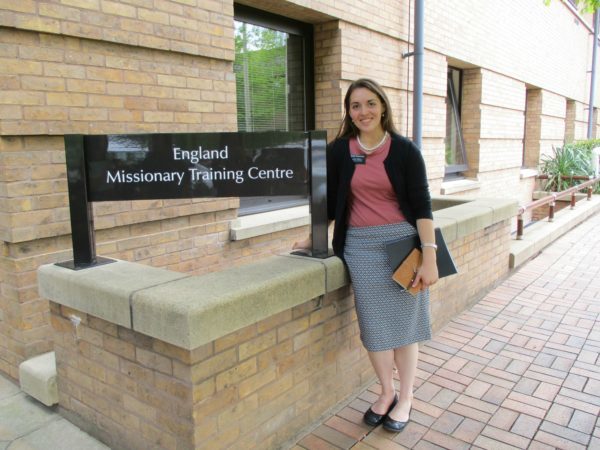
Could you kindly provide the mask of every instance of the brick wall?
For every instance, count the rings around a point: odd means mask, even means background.
[[[583,103],[572,100],[567,100],[565,126],[565,141],[570,142],[578,140],[583,140],[587,138],[587,115],[585,110],[585,106]]]
[[[3,57],[3,89],[0,100],[4,118],[0,126],[2,136],[61,135],[68,133],[101,134],[109,133],[176,132],[236,130],[235,87],[231,62],[138,47],[130,47],[109,42],[0,28]]]
[[[115,2],[108,0],[74,0],[69,2],[49,3],[36,1],[4,2],[0,7],[0,26],[83,38],[97,41],[114,42],[136,47],[144,47],[232,60],[233,38],[233,29],[231,19],[233,15],[233,6],[231,2],[194,0],[189,1],[161,0],[150,2],[129,1]]]
[[[493,72],[482,70],[481,75],[480,129],[479,142],[479,163],[478,170],[480,179],[490,172],[507,171],[511,170],[515,174],[514,168],[521,168],[522,163],[524,124],[525,94],[525,85],[521,82]],[[482,191],[491,192],[497,186],[491,186],[487,183],[483,183]],[[499,175],[491,184],[493,185],[502,180],[503,176]],[[514,182],[509,182],[508,186],[514,185]]]
[[[565,139],[567,116],[567,103],[565,98],[544,90],[528,90],[527,97],[527,110],[525,140],[525,167],[536,167],[543,156],[553,154],[553,147],[562,146]],[[575,123],[573,123],[572,131],[575,132]]]
[[[338,21],[332,21],[315,26],[314,36],[315,46],[315,98],[316,128],[327,130],[328,138],[332,139],[338,131],[343,111],[343,94],[340,82],[341,62],[341,34]]]
[[[233,74],[233,2],[229,0],[168,0],[144,1],[74,0],[58,3],[25,0],[0,2],[0,235],[3,241],[0,259],[0,370],[16,378],[17,363],[50,347],[45,302],[37,297],[34,270],[39,264],[68,259],[70,245],[63,144],[64,133],[113,133],[234,131],[236,127],[235,80]],[[491,0],[453,3],[433,0],[426,4],[426,38],[423,149],[433,194],[439,192],[444,176],[446,66],[465,68],[464,129],[470,168],[466,175],[480,178],[485,186],[467,195],[487,195],[503,185],[512,195],[523,186],[516,172],[522,136],[523,87],[538,89],[541,96],[536,140],[537,156],[563,140],[563,134],[585,137],[589,52],[589,32],[560,1],[547,6],[525,2],[509,6]],[[412,58],[401,58],[414,38],[413,9],[407,1],[246,0],[239,2],[314,25],[316,125],[333,137],[341,121],[343,96],[350,80],[365,75],[380,80],[389,94],[399,131],[412,135]],[[238,199],[102,203],[94,206],[99,254],[175,269],[200,273],[283,251],[307,230],[298,229],[239,242],[228,242],[228,220],[237,215]]]
[[[510,220],[506,220],[451,242],[448,246],[458,268],[458,275],[440,279],[432,289],[431,306],[432,328],[438,330],[453,317],[463,310],[473,302],[479,299],[482,294],[501,280],[508,272],[506,261],[509,253],[510,241]]]
[[[131,261],[181,272],[199,274],[245,264],[273,255],[289,251],[295,241],[304,238],[306,233],[303,228],[281,231],[240,241],[229,241],[230,219],[236,216],[237,199],[231,200],[207,200],[171,206],[180,211],[191,206],[203,213],[195,213],[167,219],[120,225],[98,230],[96,235],[98,255]],[[38,296],[36,270],[40,265],[72,259],[70,235],[14,243],[3,243],[0,259],[0,278],[2,285],[0,324],[0,370],[16,379],[18,365],[24,360],[52,349],[52,341],[49,332],[49,321],[48,302]]]
[[[540,140],[540,159],[544,155],[553,155],[553,147],[558,147],[562,146],[564,142],[565,130],[566,104],[566,99],[559,95],[543,90],[542,95],[543,99],[542,104],[541,131]]]
[[[134,449],[169,448],[281,448],[326,413],[373,379],[374,375],[365,350],[362,346],[350,288],[343,288],[265,319],[190,351],[166,343],[55,303],[51,303],[51,319],[57,362],[60,413],[111,447]],[[441,280],[431,291],[432,328],[436,330],[494,286],[508,271],[509,221],[506,220],[451,242],[450,248],[459,269],[459,274]],[[83,319],[76,330],[70,320],[72,314]]]
[[[516,2],[509,5],[491,0],[460,2],[449,2],[442,0],[431,0],[426,3],[427,47],[467,66],[474,65],[526,83],[532,87],[542,88],[571,99],[586,103],[589,95],[588,71],[591,66],[590,30],[581,24],[562,2],[553,2],[547,7],[536,2]]]
[[[193,350],[188,351],[56,304],[52,304],[52,320],[56,350],[61,412],[71,420],[112,447],[135,449],[160,448],[164,449],[187,448],[274,448],[291,438],[372,378],[366,353],[359,343],[358,328],[349,289],[344,289],[288,310]],[[76,335],[69,318],[72,313],[83,318]]]
[[[48,323],[48,303],[37,296],[35,270],[41,264],[69,259],[71,245],[63,133],[128,133],[149,132],[232,131],[236,129],[235,87],[231,62],[146,47],[141,43],[136,47],[99,40],[57,35],[45,28],[48,5],[25,1],[21,11],[2,14],[2,20],[17,20],[17,28],[44,29],[39,32],[0,27],[1,90],[0,95],[0,162],[1,170],[0,235],[3,241],[0,270],[2,286],[0,294],[0,370],[16,379],[18,363],[52,348]],[[230,244],[228,237],[229,220],[237,215],[238,199],[98,203],[94,206],[99,254],[186,271],[217,270],[234,259],[240,265],[259,253],[269,254],[292,241],[289,233],[276,236],[284,238],[278,243],[258,243],[250,250],[251,241]],[[24,19],[37,4],[41,20],[34,23]],[[99,2],[99,8],[118,7],[112,2]],[[68,23],[68,15],[57,22]],[[215,47],[214,57],[223,53]],[[63,8],[57,5],[57,15]],[[92,17],[84,12],[80,17]]]
[[[481,70],[476,69],[463,70],[463,80],[462,105],[461,109],[462,115],[462,130],[468,166],[467,174],[475,177],[479,170],[479,150],[481,130],[481,113],[482,83],[482,75]]]

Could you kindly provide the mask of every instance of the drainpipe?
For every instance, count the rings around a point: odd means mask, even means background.
[[[414,25],[414,46],[413,93],[413,141],[420,150],[422,146],[422,121],[423,99],[424,56],[424,0],[415,0]]]
[[[591,72],[590,91],[589,104],[588,117],[588,121],[587,138],[592,140],[593,130],[594,108],[595,87],[596,79],[596,65],[597,53],[598,41],[599,21],[600,9],[597,9],[594,13],[594,34],[593,43],[592,66]]]

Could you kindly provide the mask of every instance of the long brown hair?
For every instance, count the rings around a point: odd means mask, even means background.
[[[395,126],[393,122],[391,106],[388,98],[383,89],[378,83],[371,79],[365,78],[360,78],[351,83],[346,93],[344,100],[344,116],[336,138],[354,137],[358,135],[358,130],[353,123],[349,113],[350,105],[350,96],[355,89],[361,88],[365,88],[376,94],[384,107],[384,114],[382,115],[381,122],[383,129],[389,133],[397,133]]]

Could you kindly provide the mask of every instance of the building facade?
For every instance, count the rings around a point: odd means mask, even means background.
[[[51,349],[49,304],[38,296],[36,270],[40,265],[72,258],[64,146],[65,134],[113,134],[325,129],[333,139],[343,114],[343,96],[351,80],[371,76],[384,86],[391,100],[398,130],[409,137],[412,126],[412,59],[404,55],[412,50],[414,5],[412,1],[243,0],[236,4],[229,0],[55,0],[0,1],[0,337],[0,371],[16,379],[19,362]],[[423,151],[433,194],[516,198],[523,203],[531,200],[539,158],[567,140],[585,139],[593,37],[589,17],[581,16],[568,2],[554,1],[548,7],[540,0],[509,2],[472,0],[460,2],[426,1]],[[106,202],[93,205],[98,254],[183,272],[202,273],[251,262],[286,250],[307,232],[306,198],[241,199],[213,198],[209,199]]]

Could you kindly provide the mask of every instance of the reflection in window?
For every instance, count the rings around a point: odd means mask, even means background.
[[[467,161],[461,126],[461,104],[462,72],[458,69],[449,67],[447,75],[446,117],[445,155],[446,169],[446,175],[457,174],[467,169]]]
[[[302,37],[248,23],[235,21],[235,47],[236,51],[234,69],[236,75],[238,131],[267,131],[271,130],[294,131],[304,131],[304,107],[302,51]]]
[[[234,69],[236,80],[238,130],[251,132],[264,131],[306,131],[314,128],[314,97],[312,51],[313,47],[312,26],[287,18],[275,15],[243,5],[235,4],[235,54]],[[273,197],[244,197],[240,199],[239,215],[243,215],[307,204],[307,196],[275,196]]]

